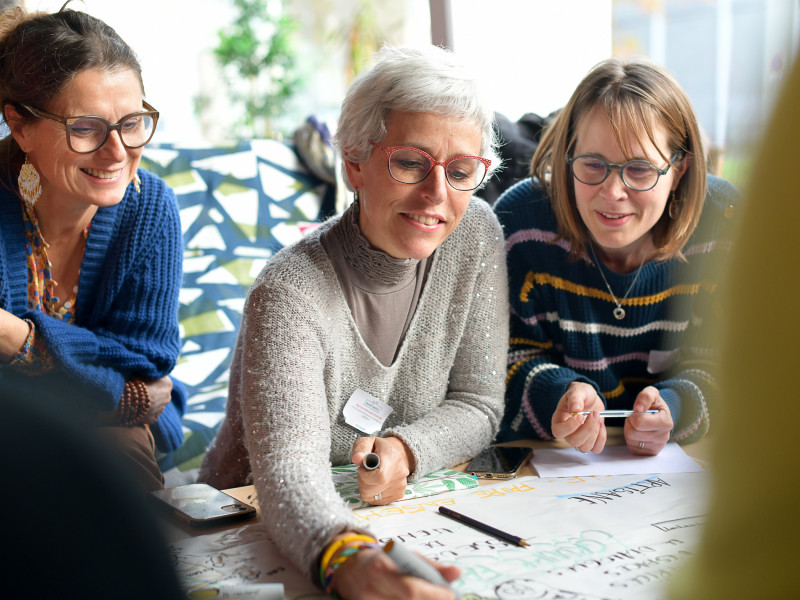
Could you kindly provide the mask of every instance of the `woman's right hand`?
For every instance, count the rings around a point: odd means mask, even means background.
[[[434,584],[419,578],[403,574],[389,556],[379,549],[362,549],[346,560],[336,571],[333,577],[333,589],[344,600],[379,599],[414,600],[452,600],[455,596],[453,591],[443,586]],[[444,565],[423,557],[438,570],[448,582],[454,581],[460,574],[460,569],[452,565]]]
[[[396,437],[389,436],[384,438],[376,437],[365,437],[359,438],[354,442],[351,461],[356,464],[361,465],[367,452],[376,452],[380,458],[380,467],[371,471],[363,469],[358,470],[358,482],[361,499],[374,505],[385,505],[403,498],[407,487],[407,479],[412,470],[413,456],[410,451],[400,439]]]
[[[168,375],[159,379],[144,381],[150,400],[150,406],[148,411],[143,418],[141,423],[149,425],[153,425],[171,401],[172,381]]]
[[[575,381],[571,383],[562,397],[552,417],[551,426],[553,435],[557,438],[564,438],[568,443],[582,452],[586,453],[590,452],[599,453],[603,450],[607,436],[604,419],[594,412],[589,415],[573,415],[573,413],[584,411],[599,411],[605,408],[604,404],[594,388],[590,384]]]
[[[20,350],[25,343],[30,332],[30,325],[25,321],[17,317],[4,309],[0,309],[0,362],[9,362]]]

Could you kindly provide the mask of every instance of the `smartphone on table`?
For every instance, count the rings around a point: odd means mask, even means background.
[[[490,479],[507,479],[514,478],[519,470],[525,463],[532,452],[531,448],[517,447],[491,446],[484,450],[467,465],[466,472],[479,478]]]
[[[159,506],[172,512],[174,516],[194,527],[212,526],[222,524],[227,521],[248,518],[256,516],[256,509],[207,484],[201,483],[195,483],[181,486],[151,491],[150,498]]]

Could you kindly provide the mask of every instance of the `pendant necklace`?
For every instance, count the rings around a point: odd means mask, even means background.
[[[592,242],[589,245],[594,261],[597,266],[603,280],[616,306],[616,307],[613,311],[613,316],[618,320],[622,320],[626,316],[626,312],[622,305],[628,297],[634,286],[640,274],[644,261],[644,256],[643,256],[633,281],[627,290],[621,301],[617,300],[603,272],[602,267],[595,253]]]

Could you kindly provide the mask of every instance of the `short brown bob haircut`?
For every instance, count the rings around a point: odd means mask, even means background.
[[[642,147],[645,135],[666,162],[679,153],[671,168],[679,167],[682,161],[690,161],[669,203],[676,203],[672,210],[676,218],[671,218],[667,209],[653,228],[653,239],[657,252],[656,259],[663,260],[677,257],[683,260],[682,250],[697,226],[706,194],[706,164],[701,132],[688,97],[674,77],[661,67],[645,59],[623,59],[611,58],[596,65],[577,87],[569,101],[544,133],[532,160],[531,174],[548,193],[558,222],[559,238],[571,242],[570,257],[578,260],[590,239],[576,206],[573,175],[566,161],[575,147],[577,124],[596,106],[602,107],[608,116],[617,142],[628,160],[634,159],[627,141],[631,135]],[[657,148],[654,129],[657,125],[663,127],[667,135],[669,148]]]

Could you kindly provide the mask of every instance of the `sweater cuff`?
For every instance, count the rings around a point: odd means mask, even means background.
[[[673,430],[678,429],[681,417],[682,409],[682,403],[679,394],[674,389],[668,388],[659,388],[657,387],[659,394],[668,406],[673,420]]]

